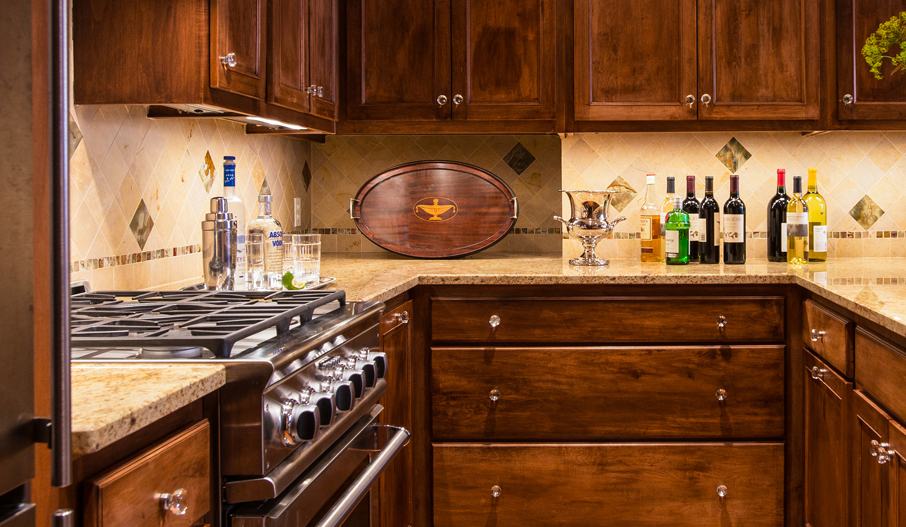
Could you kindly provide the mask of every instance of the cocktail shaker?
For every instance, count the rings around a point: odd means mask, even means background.
[[[210,200],[210,212],[205,215],[205,219],[202,223],[202,249],[204,284],[206,290],[233,290],[234,286],[237,258],[237,229],[238,223],[231,213],[227,212],[227,199],[222,197],[215,197]]]

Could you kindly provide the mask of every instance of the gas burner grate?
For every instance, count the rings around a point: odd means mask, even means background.
[[[278,334],[288,330],[292,319],[298,316],[301,324],[311,320],[315,309],[336,300],[340,306],[345,305],[345,291],[318,290],[314,291],[215,291],[101,291],[72,295],[71,337],[73,346],[86,347],[117,346],[157,347],[168,346],[199,346],[209,349],[217,358],[228,358],[236,342],[270,328],[275,328]]]

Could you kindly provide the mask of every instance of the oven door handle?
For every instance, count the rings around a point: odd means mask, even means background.
[[[358,504],[369,491],[375,482],[399,452],[409,442],[410,432],[404,428],[393,426],[386,426],[395,430],[395,431],[386,444],[372,460],[368,466],[319,522],[315,527],[339,527],[347,518]]]

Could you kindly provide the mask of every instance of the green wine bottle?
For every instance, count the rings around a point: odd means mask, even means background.
[[[689,216],[682,208],[682,199],[679,197],[673,197],[673,211],[668,214],[665,231],[666,263],[669,265],[685,265],[689,264],[690,258],[689,252],[690,246],[689,229],[690,231],[690,221]]]

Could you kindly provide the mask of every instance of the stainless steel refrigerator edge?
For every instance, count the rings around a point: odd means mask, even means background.
[[[51,442],[55,448],[52,481],[59,486],[68,485],[70,451],[68,333],[68,79],[66,54],[68,46],[68,4],[61,0],[54,0],[50,5],[52,24],[47,28],[51,58],[47,66],[50,71],[52,100],[50,130],[52,215],[51,276],[36,277],[34,273],[35,241],[33,184],[36,177],[48,177],[33,168],[32,2],[6,2],[0,16],[0,35],[4,36],[4,66],[0,71],[0,207],[0,283],[5,293],[0,306],[0,366],[3,372],[0,395],[3,406],[0,416],[0,527],[35,525],[34,506],[30,503],[29,482],[35,475],[35,450],[36,437]],[[53,383],[45,388],[53,393],[54,409],[51,419],[36,420],[34,414],[34,287],[36,279],[53,281]],[[71,524],[73,515],[58,511],[54,518],[54,525]]]

